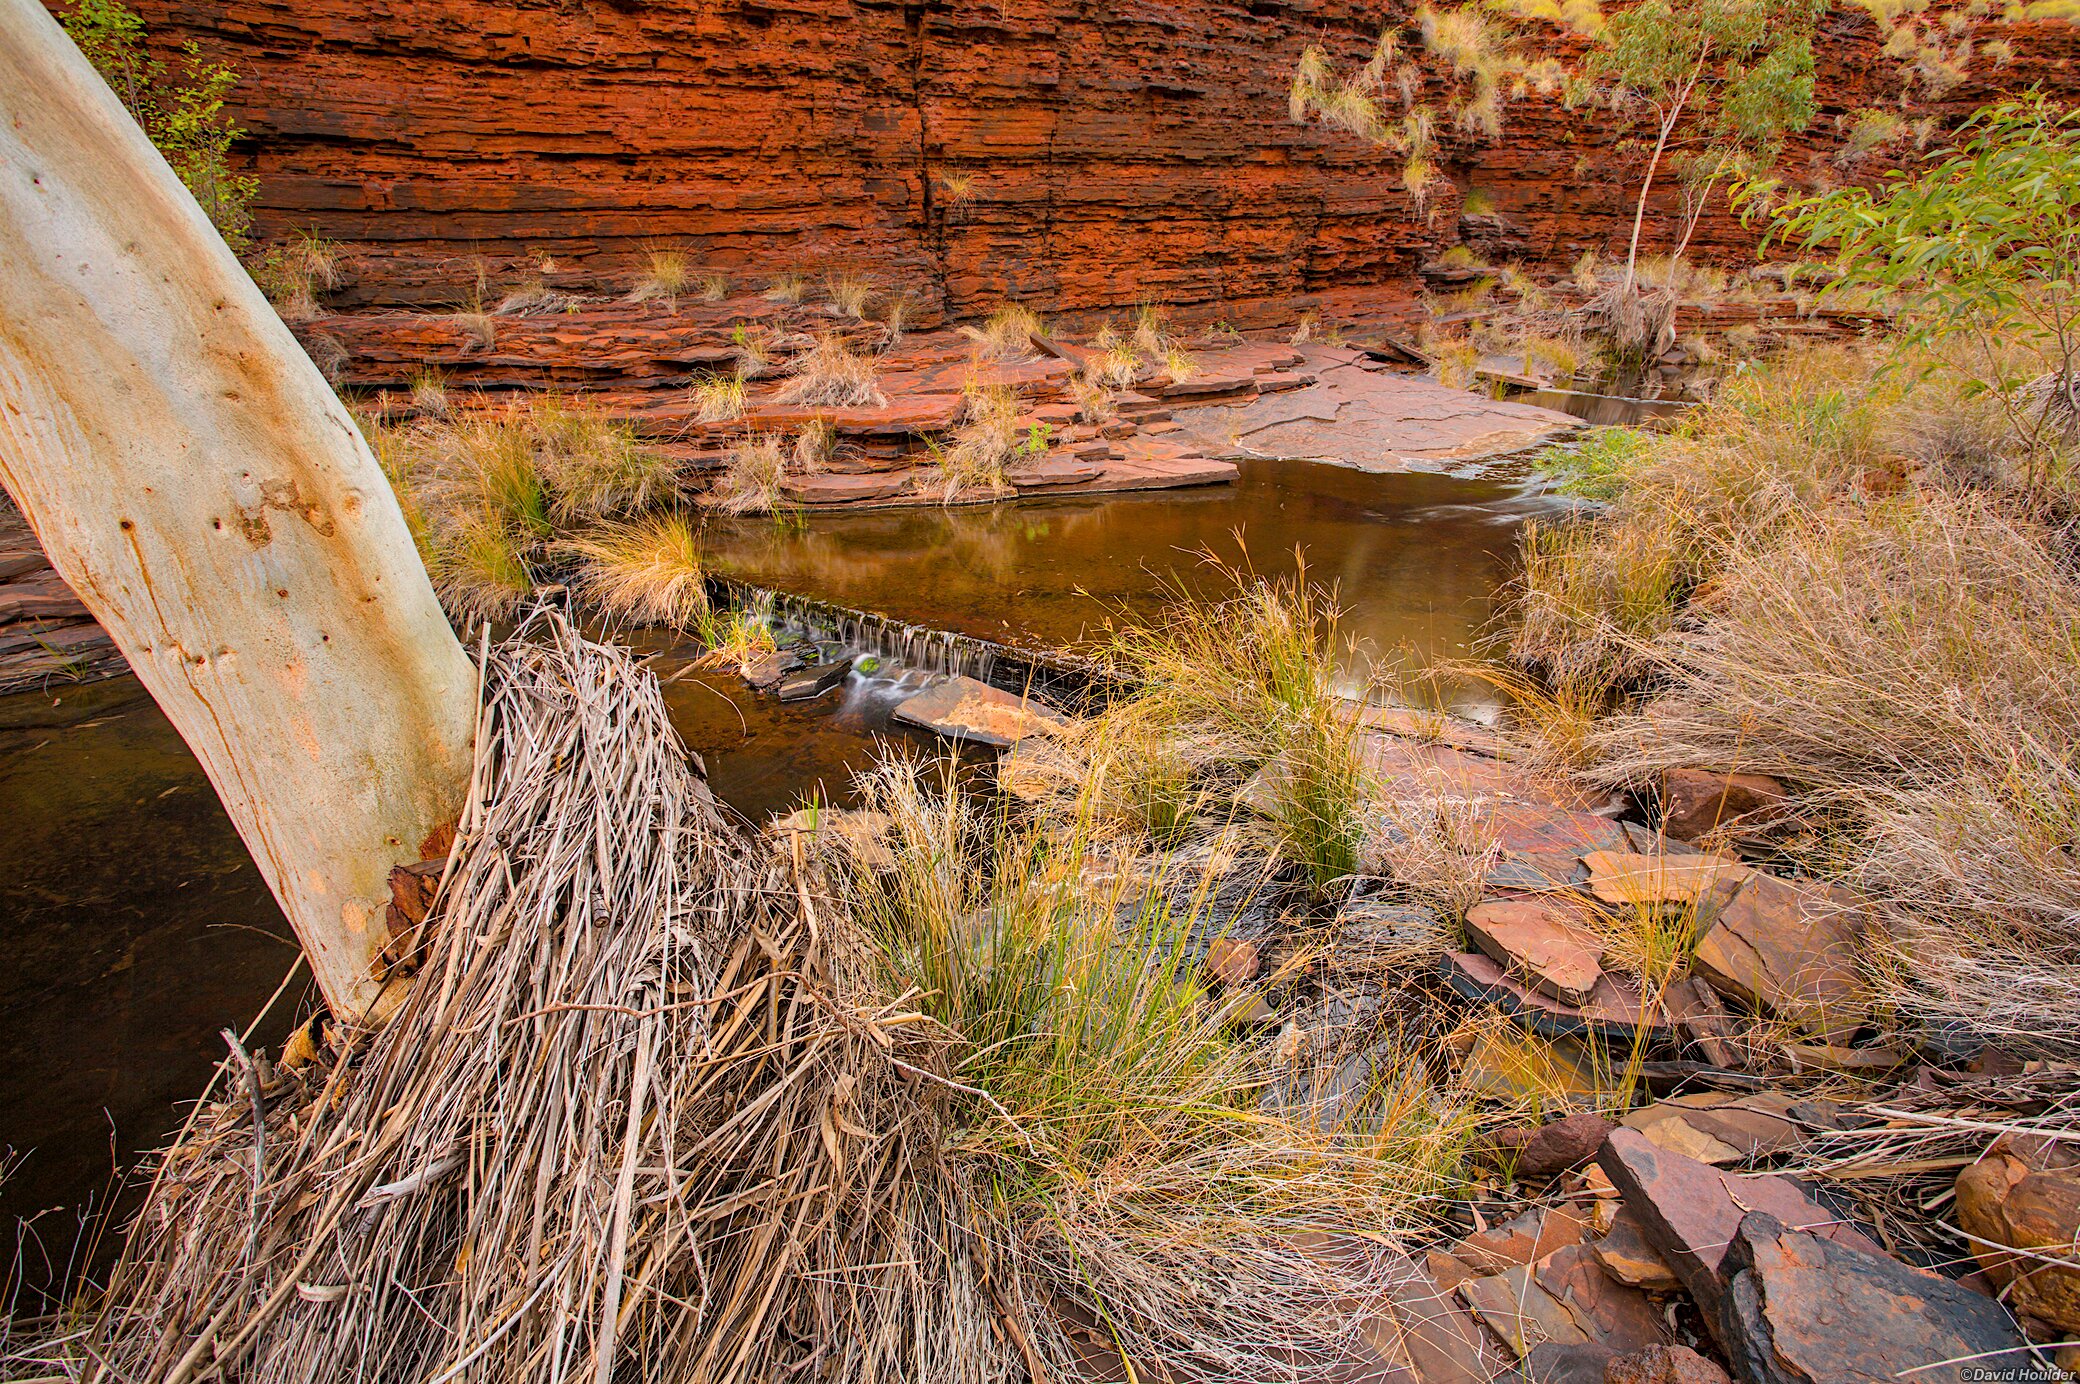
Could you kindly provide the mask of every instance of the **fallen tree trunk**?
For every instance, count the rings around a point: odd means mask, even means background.
[[[460,809],[468,769],[476,674],[441,613],[396,502],[357,427],[165,161],[37,0],[0,1],[0,473],[57,569],[105,628],[196,755],[293,926],[328,1000],[338,1012],[357,1013],[374,995],[369,960],[383,944],[387,874]]]

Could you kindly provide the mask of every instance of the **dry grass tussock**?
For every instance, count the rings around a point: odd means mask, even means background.
[[[993,311],[980,328],[964,326],[958,330],[971,341],[971,355],[978,362],[1024,360],[1032,354],[1032,337],[1044,331],[1044,324],[1037,313],[1021,305],[1008,304]]]
[[[2022,488],[2045,473],[2005,464],[2012,446],[1998,402],[1969,388],[1955,361],[1869,359],[1843,349],[1799,353],[1730,385],[1668,438],[1644,443],[1597,483],[1611,503],[1599,517],[1530,536],[1515,652],[1543,673],[1543,696],[1569,701],[1571,714],[1553,717],[1568,758],[1598,781],[1649,795],[1666,768],[1770,773],[1793,787],[1799,810],[1776,846],[1792,862],[1855,887],[1884,905],[1886,940],[1873,959],[1891,998],[1909,1013],[1992,1031],[2011,1046],[2080,1052],[2080,866],[2070,847],[2080,823],[2080,592],[2073,580],[2069,489]],[[2062,488],[2072,459],[2049,471]]]
[[[724,471],[703,501],[711,506],[729,514],[769,513],[778,510],[784,503],[781,482],[786,472],[787,452],[785,439],[778,433],[746,436],[735,444]]]
[[[1005,471],[1021,453],[1022,439],[1018,424],[1022,405],[1016,392],[1007,386],[997,385],[984,388],[971,388],[964,393],[960,423],[948,444],[934,450],[940,470],[941,501],[948,504],[978,495],[992,497],[1011,493]]]
[[[510,616],[532,595],[539,576],[553,560],[552,543],[560,532],[643,513],[674,500],[680,487],[677,467],[669,457],[643,445],[628,425],[553,397],[496,409],[469,410],[381,431],[377,443],[443,604],[453,615],[492,619]]]
[[[778,391],[779,402],[801,405],[854,408],[886,406],[886,396],[879,390],[873,360],[854,351],[841,337],[831,333],[820,338],[813,347],[795,358],[788,366],[790,378]]]
[[[1129,1359],[1220,1380],[1327,1377],[1397,1273],[1386,1240],[1453,1180],[1467,1116],[1421,1080],[1390,1074],[1335,1120],[1268,1114],[1256,1097],[1270,1075],[1260,1051],[1218,1023],[1177,948],[1194,919],[1117,894],[1077,833],[1023,830],[972,805],[930,769],[895,763],[865,786],[891,827],[867,865],[844,847],[752,842],[728,824],[687,766],[653,676],[546,616],[490,656],[471,792],[412,984],[387,1028],[343,1031],[342,1043],[278,1079],[259,1163],[245,1097],[205,1103],[160,1173],[87,1342],[106,1377],[423,1378],[769,1379],[995,1381],[1080,1375],[1064,1312],[1098,1322]],[[1345,1232],[1343,1253],[1310,1252],[1306,1231]]]
[[[638,625],[660,625],[683,631],[698,628],[710,613],[705,573],[695,527],[684,514],[657,514],[622,523],[608,524],[569,540],[563,546],[576,565],[570,581],[577,592],[610,617]]]
[[[1180,588],[1157,620],[1118,627],[1099,652],[1124,679],[1142,689],[1128,708],[1097,719],[1101,741],[1136,794],[1166,794],[1176,801],[1160,811],[1187,814],[1195,802],[1247,802],[1268,821],[1277,854],[1301,868],[1317,891],[1358,871],[1366,818],[1377,788],[1364,763],[1362,727],[1353,704],[1336,694],[1340,618],[1332,596],[1312,584],[1303,565],[1293,578],[1269,578],[1207,558],[1214,581],[1233,594],[1209,603]]]

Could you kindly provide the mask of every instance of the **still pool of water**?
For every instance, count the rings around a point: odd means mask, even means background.
[[[1004,506],[814,515],[803,529],[771,520],[709,521],[703,541],[717,567],[748,582],[872,611],[914,623],[1013,644],[1070,645],[1094,635],[1109,618],[1147,616],[1167,600],[1177,581],[1208,597],[1223,594],[1227,581],[1196,556],[1209,550],[1232,564],[1244,548],[1256,572],[1289,575],[1302,552],[1311,580],[1334,589],[1345,612],[1340,632],[1357,643],[1362,662],[1420,665],[1472,657],[1512,564],[1518,528],[1526,519],[1553,512],[1560,504],[1525,475],[1466,479],[1436,474],[1379,474],[1295,461],[1244,461],[1239,483],[1160,495],[1106,496]],[[1460,687],[1460,709],[1479,712],[1494,704],[1474,686]]]
[[[222,1051],[218,1028],[245,1025],[280,983],[296,956],[288,929],[191,755],[132,677],[0,702],[0,920],[12,961],[0,980],[0,1142],[12,1171],[0,1188],[0,1219],[29,1242],[27,1277],[42,1280],[36,1239],[62,1262],[78,1231],[80,1206],[106,1197],[114,1172],[169,1134]],[[1523,521],[1557,507],[1529,478],[1372,474],[1303,462],[1246,462],[1239,484],[1200,490],[966,508],[815,516],[797,526],[758,520],[710,524],[706,537],[719,565],[753,583],[1011,644],[1071,644],[1119,614],[1147,614],[1163,601],[1173,579],[1215,595],[1221,583],[1194,555],[1209,548],[1233,560],[1239,533],[1258,572],[1290,573],[1302,548],[1313,580],[1335,586],[1365,660],[1424,663],[1468,657],[1492,614]],[[734,676],[689,668],[690,650],[654,635],[637,641],[661,674],[676,726],[704,759],[717,794],[756,821],[809,795],[845,802],[852,775],[891,745],[935,751],[939,742],[892,724],[887,713],[919,680],[899,667],[852,679],[819,701],[786,705],[752,693]],[[299,987],[280,1003],[270,1046],[306,996]],[[1485,709],[1478,683],[1459,689],[1462,709]]]

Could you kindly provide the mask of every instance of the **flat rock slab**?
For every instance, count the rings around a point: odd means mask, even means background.
[[[810,474],[785,476],[780,483],[785,496],[799,503],[814,506],[845,505],[899,495],[911,487],[911,476],[905,472],[842,473],[820,472]]]
[[[1833,1211],[1814,1200],[1790,1178],[1772,1174],[1744,1177],[1727,1174],[1698,1160],[1661,1149],[1636,1129],[1614,1129],[1597,1156],[1597,1163],[1620,1193],[1648,1243],[1658,1252],[1715,1328],[1726,1287],[1721,1269],[1743,1217],[1753,1210],[1767,1211],[1787,1226],[1809,1230],[1847,1247],[1878,1256],[1882,1250]]]
[[[1470,910],[1465,920],[1468,936],[1485,953],[1535,990],[1576,1007],[1590,1002],[1595,986],[1604,974],[1600,963],[1605,949],[1601,938],[1586,925],[1580,911],[1556,899],[1499,899],[1486,901]]]
[[[1792,1021],[1824,1042],[1844,1041],[1864,1020],[1866,996],[1857,965],[1857,954],[1868,919],[1857,900],[1844,890],[1753,873],[1698,939],[1693,966],[1720,992]]]
[[[1595,851],[1582,856],[1591,873],[1590,892],[1603,903],[1635,907],[1709,907],[1755,872],[1731,858],[1704,854],[1662,855],[1615,851]]]
[[[1056,734],[1066,723],[1060,715],[1041,705],[972,678],[957,676],[944,680],[900,703],[892,713],[895,719],[953,738],[998,747],[1007,747],[1033,736]]]
[[[1628,1112],[1620,1123],[1644,1133],[1659,1146],[1718,1165],[1787,1152],[1805,1143],[1808,1130],[1792,1112],[1797,1102],[1780,1093],[1762,1092],[1750,1094],[1707,1092],[1677,1096]]]
[[[1214,454],[1315,459],[1380,472],[1435,468],[1514,452],[1581,426],[1572,416],[1539,407],[1496,400],[1420,378],[1363,368],[1354,361],[1341,361],[1333,348],[1302,346],[1303,370],[1316,376],[1314,384],[1224,408],[1190,412],[1181,420],[1195,443]]]
[[[1740,1221],[1722,1266],[1729,1282],[1720,1313],[1720,1339],[1740,1375],[1753,1384],[1890,1384],[1902,1379],[1950,1381],[2023,1376],[2000,1371],[2025,1364],[2026,1339],[2009,1313],[1996,1301],[1948,1279],[1911,1268],[1882,1253],[1866,1253],[1821,1236],[1790,1229],[1765,1211],[1752,1211]]]

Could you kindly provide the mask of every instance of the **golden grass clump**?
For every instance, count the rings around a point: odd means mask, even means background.
[[[978,362],[1026,360],[1032,353],[1032,338],[1044,331],[1044,324],[1037,313],[1019,304],[1008,304],[994,310],[980,327],[963,326],[958,330],[971,341],[971,357]]]
[[[741,418],[745,410],[746,383],[744,374],[734,373],[727,375],[710,375],[696,380],[692,388],[692,397],[695,408],[695,420],[703,425],[732,422]]]
[[[339,288],[344,281],[345,247],[320,237],[313,231],[297,231],[265,249],[254,268],[254,276],[285,322],[307,321],[320,315],[323,295]]]
[[[684,251],[670,248],[654,248],[646,251],[644,269],[637,279],[629,295],[631,302],[664,301],[675,308],[679,297],[687,292],[693,280],[693,272],[689,258]]]
[[[603,526],[567,541],[563,546],[576,565],[572,585],[584,597],[612,617],[637,624],[660,625],[683,631],[698,628],[710,613],[706,577],[697,535],[687,516],[671,512]]]
[[[1829,347],[1794,352],[1727,382],[1715,400],[1596,480],[1609,506],[1593,519],[1529,534],[1513,647],[1551,698],[1569,698],[1559,754],[1598,782],[1648,795],[1668,768],[1768,773],[1794,794],[1776,849],[1883,908],[1872,951],[1888,999],[1905,1012],[1980,1028],[2012,1048],[2080,1052],[2080,871],[2068,848],[2080,798],[2071,746],[2080,742],[2080,605],[2057,520],[2071,502],[2036,469],[2010,461],[2023,451],[2000,401],[1972,380],[2021,373],[2016,362],[1939,359],[1896,346],[1871,352]]]
[[[868,306],[875,294],[873,286],[867,279],[848,273],[833,273],[825,277],[824,289],[829,307],[838,316],[865,321]]]
[[[1355,704],[1336,694],[1339,612],[1330,596],[1310,583],[1303,565],[1292,578],[1266,578],[1206,556],[1216,582],[1234,593],[1213,603],[1192,598],[1181,588],[1157,620],[1125,625],[1112,633],[1100,654],[1142,690],[1134,716],[1147,718],[1192,748],[1192,759],[1202,766],[1226,766],[1229,797],[1246,802],[1270,821],[1279,854],[1300,866],[1316,890],[1358,870],[1364,818],[1377,786],[1364,761],[1362,723]]]
[[[879,389],[873,360],[852,350],[839,335],[826,334],[810,349],[795,357],[788,366],[790,377],[776,395],[781,403],[838,408],[866,408],[886,406],[887,398]]]
[[[808,290],[808,279],[804,274],[790,272],[774,276],[762,292],[762,296],[769,301],[790,305],[799,303]]]
[[[525,413],[523,422],[538,468],[552,496],[552,516],[558,524],[625,516],[674,500],[679,488],[677,466],[663,453],[642,443],[631,424],[551,396],[537,401]]]
[[[732,514],[771,513],[783,506],[781,483],[785,474],[787,458],[785,440],[778,434],[746,436],[736,443],[723,473],[703,501],[723,512]]]
[[[552,545],[559,532],[574,525],[625,518],[673,501],[680,487],[677,466],[668,456],[643,444],[629,424],[551,397],[503,407],[450,412],[381,434],[384,469],[414,512],[427,566],[443,604],[452,615],[494,620],[515,614],[554,562]]]
[[[1085,368],[1094,373],[1097,380],[1109,388],[1129,389],[1140,379],[1145,363],[1145,356],[1130,334],[1123,334],[1109,320],[1102,325],[1093,339],[1092,348],[1096,354]]]
[[[968,388],[963,395],[961,421],[948,444],[935,450],[939,469],[939,492],[942,502],[950,504],[964,498],[1001,496],[1012,491],[1005,472],[1020,453],[1021,439],[1019,424],[1022,404],[1015,390],[1004,385]]]

